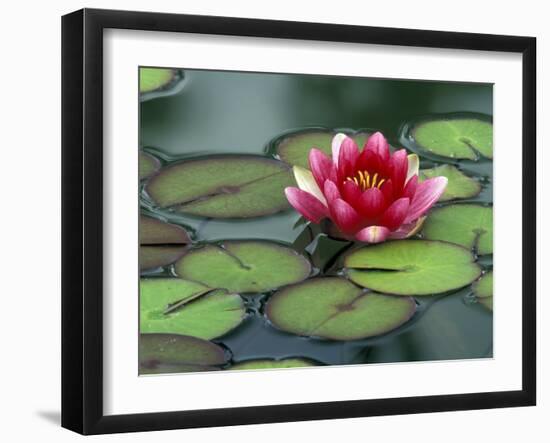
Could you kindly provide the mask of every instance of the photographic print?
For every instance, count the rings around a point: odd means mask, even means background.
[[[139,96],[140,106],[139,191],[140,292],[139,373],[143,375],[212,371],[272,369],[493,358],[493,191],[493,84],[274,73],[220,71],[164,67],[139,67]]]

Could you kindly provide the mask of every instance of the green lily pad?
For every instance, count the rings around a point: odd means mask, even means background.
[[[161,88],[166,86],[174,79],[175,73],[174,69],[162,68],[147,68],[141,67],[139,71],[139,87],[140,93],[144,93],[153,91]]]
[[[450,291],[466,286],[479,277],[481,269],[474,261],[474,257],[467,249],[450,243],[420,240],[403,240],[364,247],[354,251],[345,257],[344,264],[348,278],[357,284],[369,289],[386,293],[400,295],[428,295]]]
[[[161,166],[160,162],[158,159],[147,153],[140,151],[139,154],[139,179],[143,180],[149,177],[159,170]]]
[[[211,339],[221,336],[233,329],[241,323],[245,316],[246,312],[242,298],[238,294],[228,293],[224,290],[213,290],[199,283],[177,279],[165,278],[140,279],[140,333],[166,333],[186,335],[207,339]]]
[[[417,145],[422,149],[437,155],[451,158],[476,160],[479,153],[488,158],[492,158],[493,152],[493,127],[491,123],[482,120],[471,118],[454,118],[446,119],[425,121],[418,124],[413,128],[412,135]]]
[[[493,253],[493,211],[491,207],[472,204],[455,204],[432,210],[423,226],[423,236],[428,239],[445,241],[457,244],[470,249],[475,249],[479,255],[488,254]]]
[[[318,366],[318,363],[308,359],[302,358],[287,358],[279,360],[269,359],[264,359],[250,360],[237,363],[228,368],[230,370],[239,370],[262,369],[273,369],[292,368],[305,367]]]
[[[155,218],[141,215],[139,223],[139,236],[140,244],[145,245],[170,244],[189,244],[191,241],[186,231],[182,227],[161,221]]]
[[[219,370],[221,366],[227,364],[227,357],[224,349],[208,341],[194,337],[170,334],[141,334],[139,341],[139,374],[153,374],[208,371]]]
[[[383,334],[396,328],[403,324],[414,314],[416,307],[414,299],[410,297],[397,297],[364,291],[343,278],[327,277],[313,279],[282,289],[269,299],[266,308],[266,314],[274,326],[284,331],[303,336],[312,336],[336,340],[354,340]]]
[[[230,155],[226,156],[213,156],[201,159],[182,162],[164,168],[147,183],[146,190],[156,204],[163,208],[170,208],[178,212],[212,218],[245,218],[269,215],[290,208],[284,193],[284,187],[295,185],[294,178],[288,166],[281,162],[259,156]]]
[[[419,182],[442,175],[448,179],[448,183],[444,193],[440,198],[439,201],[446,201],[456,199],[472,198],[478,195],[481,191],[481,185],[479,181],[466,175],[452,165],[443,165],[428,169],[424,169],[419,172]]]
[[[494,272],[490,271],[485,274],[477,281],[472,285],[473,290],[478,302],[483,305],[487,308],[492,311],[493,309],[493,273]]]
[[[244,293],[255,293],[267,291],[285,285],[298,282],[308,277],[311,271],[311,266],[308,260],[293,250],[270,242],[250,241],[227,241],[219,246],[215,245],[207,245],[201,248],[189,251],[175,265],[176,273],[182,278],[198,282],[213,288],[222,288],[232,291]]]
[[[140,216],[139,233],[140,245],[139,256],[140,270],[147,270],[165,266],[174,262],[180,258],[185,251],[185,246],[191,242],[187,232],[182,228],[176,225],[170,224],[151,217],[144,216]]]
[[[288,164],[300,166],[305,168],[309,168],[309,163],[308,159],[309,153],[312,148],[316,148],[321,150],[331,157],[332,153],[331,145],[333,137],[338,132],[323,130],[315,129],[317,130],[301,131],[288,135],[280,139],[276,143],[276,152],[280,159]],[[370,134],[362,132],[352,136],[361,150],[369,135]]]

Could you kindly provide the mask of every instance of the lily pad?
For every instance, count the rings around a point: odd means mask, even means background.
[[[428,169],[420,170],[419,179],[420,182],[439,176],[445,176],[448,180],[447,186],[439,201],[447,201],[457,199],[471,198],[477,196],[481,191],[481,185],[479,181],[466,175],[452,165],[443,165]]]
[[[142,271],[164,266],[173,263],[183,255],[185,248],[191,241],[186,231],[182,228],[176,225],[170,224],[151,217],[144,216],[140,216],[139,233],[140,244],[139,257],[140,268]]]
[[[233,329],[241,323],[245,316],[246,312],[242,298],[238,294],[228,293],[224,290],[212,290],[201,284],[184,280],[167,278],[140,279],[140,333],[166,333],[186,335],[207,339],[211,339],[221,336]]]
[[[491,123],[482,120],[471,118],[453,118],[449,119],[431,120],[422,122],[418,124],[413,128],[412,135],[417,145],[424,150],[440,156],[451,158],[477,160],[479,153],[488,158],[492,158],[493,152],[493,127]]]
[[[303,358],[287,358],[279,360],[269,359],[262,359],[243,361],[235,364],[228,368],[230,370],[240,370],[263,369],[273,369],[292,368],[305,367],[318,366],[319,364],[311,360]]]
[[[164,222],[155,218],[141,215],[139,223],[139,236],[140,244],[145,245],[170,244],[187,244],[191,242],[190,238],[185,230],[179,226]]]
[[[161,166],[160,162],[158,159],[147,153],[139,151],[139,179],[143,180],[149,177],[159,170]]]
[[[344,263],[348,278],[359,285],[377,291],[399,295],[428,295],[450,291],[466,286],[479,277],[481,270],[470,251],[462,247],[448,243],[443,242],[419,240],[403,240],[360,248],[352,252],[344,258]]]
[[[311,266],[308,260],[291,249],[271,242],[249,241],[227,241],[219,245],[207,245],[201,248],[189,251],[175,265],[176,273],[182,278],[198,282],[213,288],[222,288],[232,291],[244,293],[255,293],[267,291],[285,285],[298,282],[308,277],[311,271]]]
[[[141,271],[149,270],[165,266],[175,262],[185,253],[185,247],[178,245],[165,245],[145,246],[141,245],[139,249],[139,265]]]
[[[491,207],[472,204],[455,204],[432,210],[423,226],[423,234],[425,238],[433,240],[441,240],[457,244],[470,249],[475,249],[479,255],[488,254],[493,253],[493,211]]]
[[[331,145],[333,137],[337,132],[333,131],[314,129],[316,130],[302,131],[288,135],[279,139],[276,143],[276,152],[280,159],[288,164],[300,166],[305,168],[309,168],[309,163],[308,158],[310,150],[314,147],[321,150],[331,157],[332,153]],[[361,132],[351,136],[357,143],[361,150],[369,135],[368,133]]]
[[[492,311],[493,309],[493,272],[491,271],[485,274],[477,281],[472,285],[473,290],[478,302],[483,305],[487,308]]]
[[[216,218],[245,218],[269,215],[290,208],[284,193],[284,188],[295,184],[293,176],[288,166],[281,162],[258,156],[238,155],[216,156],[177,163],[163,169],[148,182],[146,190],[155,203],[163,208],[170,208],[174,211],[198,216]]]
[[[398,297],[363,291],[345,279],[334,277],[312,279],[283,289],[269,299],[266,308],[266,314],[274,326],[284,331],[303,336],[311,336],[337,340],[354,340],[384,334],[402,325],[414,314],[416,307],[414,299],[410,297]]]
[[[194,337],[170,334],[140,334],[139,349],[140,374],[153,374],[208,371],[219,370],[221,366],[227,364],[227,357],[224,349],[208,341]]]
[[[144,93],[153,91],[161,88],[166,86],[171,83],[174,78],[175,74],[175,70],[166,68],[147,68],[141,67],[139,71],[139,87],[140,93]]]

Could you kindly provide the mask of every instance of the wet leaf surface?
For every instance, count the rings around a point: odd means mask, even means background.
[[[269,299],[266,308],[266,315],[275,327],[287,332],[303,336],[310,336],[338,340],[354,340],[383,334],[402,325],[415,313],[415,301],[410,297],[399,297],[366,292],[343,278],[327,277],[314,279],[282,289]]]
[[[414,295],[430,295],[454,290],[467,285],[479,277],[481,269],[474,261],[474,256],[465,248],[445,242],[418,240],[401,240],[361,248],[352,252],[345,257],[344,264],[348,278],[357,284],[369,289],[386,293],[409,296]]]
[[[287,358],[278,360],[272,359],[261,359],[244,361],[234,364],[227,369],[232,370],[240,370],[263,369],[276,369],[293,368],[317,366],[319,365],[319,363],[303,358]]]
[[[139,157],[139,179],[143,180],[149,177],[159,170],[161,166],[160,161],[151,155],[140,150]]]
[[[440,198],[439,201],[447,201],[457,199],[463,199],[475,197],[481,192],[481,185],[479,181],[466,175],[453,165],[442,165],[433,168],[421,170],[419,174],[419,181],[421,182],[427,179],[439,176],[447,177],[448,183],[444,193]]]
[[[175,70],[166,68],[147,68],[141,67],[139,73],[139,87],[140,93],[144,93],[154,91],[166,86],[174,79]]]
[[[311,273],[311,266],[308,260],[291,249],[271,242],[249,241],[226,241],[219,245],[208,245],[188,252],[175,264],[176,272],[182,278],[199,282],[213,288],[222,288],[232,291],[243,293],[259,293],[303,280]]]

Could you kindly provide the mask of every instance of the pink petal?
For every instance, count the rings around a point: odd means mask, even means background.
[[[355,236],[357,240],[368,243],[379,243],[385,241],[388,237],[391,231],[387,227],[383,226],[370,226],[363,229],[358,232]]]
[[[354,208],[345,201],[341,199],[336,199],[329,207],[332,220],[343,233],[355,233],[358,229],[361,223],[361,218]]]
[[[344,180],[347,176],[354,176],[356,164],[359,157],[359,149],[357,145],[353,139],[349,137],[345,137],[341,144],[339,151],[338,166],[338,175],[341,180]]]
[[[363,192],[360,198],[357,203],[356,207],[361,214],[365,217],[371,219],[377,218],[382,212],[386,206],[386,201],[383,194],[381,190],[377,188],[369,188],[367,191]]]
[[[341,197],[338,188],[335,183],[329,180],[326,180],[324,186],[324,194],[329,206],[334,200],[342,198]]]
[[[408,198],[412,201],[413,198],[416,192],[417,187],[418,183],[418,176],[414,174],[408,181],[404,188],[402,196]]]
[[[337,169],[338,163],[340,148],[343,141],[343,140],[348,136],[342,133],[338,133],[333,137],[331,146],[332,154],[332,159]]]
[[[391,179],[393,183],[394,191],[400,193],[402,190],[407,176],[408,166],[408,161],[407,154],[406,150],[402,149],[393,154],[390,161],[391,163]]]
[[[410,200],[407,198],[400,198],[392,203],[392,204],[384,213],[380,222],[380,225],[386,226],[391,231],[393,231],[400,227],[404,221],[408,211],[410,204]]]
[[[389,145],[385,137],[380,132],[376,132],[369,137],[365,146],[365,150],[369,150],[374,152],[379,155],[384,162],[389,160],[390,156]]]
[[[384,162],[379,155],[375,152],[371,150],[364,149],[361,153],[357,161],[357,169],[361,171],[365,171],[366,170],[370,173],[380,172],[384,169],[382,166]]]
[[[330,179],[328,180],[336,181],[336,170],[334,165],[331,159],[322,151],[316,148],[312,148],[309,154],[309,162],[310,168],[317,183],[321,190],[323,189],[325,180]]]
[[[346,180],[342,186],[342,198],[353,206],[354,206],[359,199],[361,197],[362,193],[359,187],[354,181]]]
[[[415,195],[410,205],[405,221],[407,223],[414,221],[426,213],[438,200],[445,190],[447,185],[448,179],[440,176],[426,180],[418,185],[416,191]]]
[[[327,208],[314,196],[306,192],[294,187],[287,187],[285,190],[285,194],[290,204],[301,214],[307,219],[315,223],[319,223],[320,220],[328,215]]]

